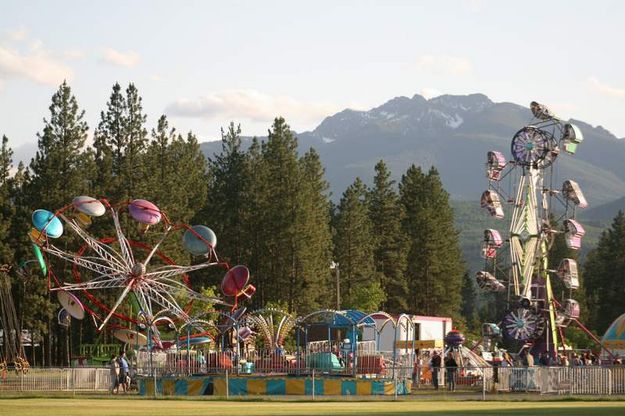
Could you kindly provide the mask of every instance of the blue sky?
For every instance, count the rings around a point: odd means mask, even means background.
[[[70,82],[93,132],[114,82],[135,82],[143,98],[149,129],[164,112],[179,131],[193,130],[202,141],[219,138],[219,128],[232,120],[242,124],[244,135],[264,134],[275,115],[283,115],[297,132],[312,129],[326,116],[345,108],[368,109],[396,96],[484,93],[495,101],[508,101],[526,105],[534,99],[551,105],[558,114],[601,125],[620,137],[625,137],[625,56],[622,43],[625,2],[613,1],[341,1],[168,1],[46,1],[3,1],[0,5],[0,134],[7,134],[18,158],[32,150],[52,95],[64,78]]]

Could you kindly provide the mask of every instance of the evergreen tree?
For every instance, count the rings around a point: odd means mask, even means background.
[[[64,82],[53,96],[50,111],[50,119],[44,119],[44,132],[38,135],[38,150],[30,165],[32,175],[24,185],[29,199],[30,210],[41,208],[56,210],[71,202],[75,196],[84,194],[89,188],[89,182],[85,175],[85,167],[89,162],[82,150],[85,143],[88,127],[84,119],[84,111],[79,110],[78,104],[68,84]],[[52,352],[58,331],[49,316],[46,329],[48,337],[45,344],[46,350],[46,363],[53,363]],[[36,299],[24,300],[38,305],[39,310],[35,312],[35,316],[43,311],[47,311],[52,299],[49,293],[46,301],[37,292],[32,292]],[[51,260],[53,269],[61,276],[70,275],[70,265],[66,262]],[[63,355],[60,348],[57,348],[58,358]],[[63,244],[70,243],[67,236]]]
[[[330,207],[328,193],[328,184],[324,177],[325,173],[318,154],[314,149],[310,149],[299,161],[300,191],[296,226],[298,270],[296,274],[299,276],[290,289],[298,311],[310,311],[331,305],[328,296],[328,282],[332,252],[332,234],[330,226]]]
[[[143,159],[143,154],[146,148],[148,142],[147,133],[145,126],[147,116],[143,114],[142,99],[139,95],[138,91],[134,84],[131,82],[126,90],[125,109],[125,122],[123,126],[124,130],[125,145],[122,169],[122,186],[127,196],[134,199],[142,195],[146,190],[146,174]]]
[[[245,194],[244,204],[247,208],[242,212],[241,225],[245,238],[241,242],[242,264],[247,264],[252,274],[257,291],[253,299],[255,307],[263,307],[273,298],[269,286],[270,276],[264,263],[267,259],[266,236],[271,235],[271,230],[266,221],[267,216],[265,210],[267,206],[266,200],[271,188],[267,182],[267,175],[262,153],[262,146],[259,140],[254,137],[246,155],[244,169],[247,186]]]
[[[407,285],[404,273],[406,266],[406,241],[401,228],[401,224],[403,213],[397,194],[394,188],[394,182],[390,178],[390,173],[385,163],[381,159],[375,167],[374,185],[369,197],[370,202],[369,209],[375,246],[374,253],[375,268],[382,278],[382,286],[386,295],[386,301],[383,305],[384,310],[393,313],[400,313],[407,310]]]
[[[141,197],[147,188],[145,167],[143,158],[148,142],[147,131],[145,127],[146,117],[143,113],[142,100],[136,87],[131,83],[127,88],[125,97],[122,93],[120,84],[116,83],[113,87],[106,111],[101,113],[101,119],[94,135],[95,158],[97,166],[97,176],[96,180],[101,194],[116,202],[124,199]]]
[[[219,239],[220,251],[232,264],[239,264],[243,262],[246,239],[250,238],[246,233],[244,220],[250,219],[248,199],[249,197],[248,190],[251,178],[248,174],[246,166],[247,162],[245,153],[241,148],[241,128],[230,122],[227,131],[221,130],[222,142],[222,152],[209,161],[209,168],[213,181],[207,196],[207,207],[206,220],[210,222]]]
[[[12,167],[12,159],[13,151],[9,146],[7,137],[3,135],[0,150],[0,264],[13,264],[13,249],[10,237],[11,221],[14,215],[14,208],[10,198],[10,184],[11,182],[10,171]]]
[[[261,264],[265,267],[259,267],[259,272],[265,274],[268,279],[265,283],[266,289],[266,300],[275,300],[282,299],[286,300],[290,311],[295,311],[296,298],[290,293],[284,293],[302,277],[297,275],[296,224],[299,206],[299,185],[297,146],[297,140],[283,118],[276,118],[268,135],[267,141],[263,144],[261,149],[264,177],[259,178],[266,189],[263,196],[261,215],[262,221],[266,224],[263,235],[264,260]]]
[[[456,232],[453,222],[453,212],[450,206],[447,192],[443,189],[438,172],[433,167],[426,175],[413,164],[402,178],[400,185],[400,199],[406,213],[403,223],[403,227],[409,239],[409,250],[407,271],[409,292],[409,312],[430,315],[458,317],[461,300],[461,280],[465,270]]]
[[[84,112],[79,109],[76,98],[72,95],[70,87],[65,81],[53,96],[50,111],[50,119],[44,119],[44,126],[43,133],[38,134],[38,150],[35,157],[31,162],[30,167],[33,174],[29,193],[33,200],[43,207],[54,210],[63,206],[88,187],[88,182],[82,173],[85,166],[85,159],[82,150],[85,144],[88,128],[87,124],[84,120]]]
[[[625,214],[620,210],[608,230],[603,232],[596,248],[591,251],[584,266],[584,284],[587,296],[587,304],[589,311],[591,327],[595,328],[599,333],[603,333],[611,323],[615,319],[623,313],[622,306],[622,300],[625,296],[625,287],[623,283],[625,279]]]
[[[99,124],[94,133],[94,141],[95,157],[97,168],[97,174],[95,178],[98,189],[98,194],[113,199],[118,197],[122,167],[123,156],[126,142],[124,131],[124,113],[125,101],[119,84],[115,83],[112,89],[112,93],[108,102],[106,112],[101,112],[101,119]]]
[[[375,271],[374,254],[375,245],[372,235],[372,225],[369,215],[366,201],[367,191],[366,187],[358,177],[353,184],[349,186],[343,194],[339,204],[335,222],[335,257],[339,263],[341,283],[341,305],[343,309],[360,309],[369,312],[375,311],[385,299],[384,292],[380,283],[380,275]]]
[[[480,324],[478,300],[478,293],[475,282],[468,273],[465,273],[462,279],[461,298],[461,315],[466,323],[467,329],[473,333],[479,333],[480,329]]]

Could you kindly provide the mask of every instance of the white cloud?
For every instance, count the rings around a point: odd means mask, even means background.
[[[158,74],[153,74],[149,76],[149,79],[153,81],[159,82],[164,80],[163,77]]]
[[[464,75],[472,71],[472,66],[469,60],[465,58],[446,55],[423,55],[416,60],[416,65],[418,69],[433,72],[441,72],[453,75]]]
[[[83,51],[76,49],[71,49],[63,52],[63,56],[65,59],[72,60],[76,60],[81,59],[85,57],[85,53]]]
[[[587,81],[591,88],[596,92],[602,95],[608,96],[612,97],[625,98],[625,88],[620,88],[609,85],[599,81],[596,77],[590,77]]]
[[[23,28],[19,28],[21,29],[11,30],[7,31],[9,38],[14,41],[20,41],[24,40],[27,36],[27,30]]]
[[[29,43],[29,50],[23,51],[9,47],[0,45],[0,81],[12,78],[24,78],[45,85],[57,85],[65,79],[69,80],[73,77],[73,72],[71,68],[44,48],[43,42],[36,40]]]
[[[135,67],[140,62],[140,57],[138,53],[134,51],[122,52],[116,50],[112,48],[105,48],[103,52],[102,59],[105,61],[114,65],[130,68]]]
[[[303,102],[289,96],[276,96],[265,94],[253,89],[240,89],[238,90],[227,90],[215,93],[195,99],[180,99],[167,106],[165,112],[173,116],[213,119],[245,119],[265,122],[270,121],[277,116],[283,116],[289,120],[302,123],[316,122],[337,110],[337,106],[320,103]]]
[[[420,95],[429,100],[431,98],[437,97],[443,94],[442,93],[442,92],[436,89],[432,88],[425,87],[421,89],[420,94]]]

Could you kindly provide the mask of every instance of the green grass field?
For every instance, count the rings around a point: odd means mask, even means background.
[[[408,415],[413,414],[428,415],[625,415],[625,401],[557,401],[521,402],[498,401],[490,402],[466,401],[416,401],[336,402],[332,401],[308,402],[278,401],[229,401],[197,400],[159,400],[116,398],[104,398],[98,399],[88,398],[80,399],[21,398],[17,399],[0,399],[0,415],[28,416],[33,415],[86,415],[91,416],[114,415],[170,416],[187,415],[222,415],[226,416],[247,415]]]

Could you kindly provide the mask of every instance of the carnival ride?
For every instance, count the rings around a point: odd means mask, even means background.
[[[497,219],[505,218],[504,203],[512,208],[507,235],[504,239],[496,229],[485,230],[481,253],[485,260],[484,269],[476,273],[477,285],[486,292],[508,292],[508,310],[499,324],[504,340],[519,347],[527,343],[531,344],[533,353],[548,352],[555,355],[564,343],[564,328],[574,322],[594,338],[579,321],[580,312],[579,305],[572,297],[573,292],[580,287],[575,259],[565,258],[556,268],[550,263],[549,251],[557,234],[563,234],[567,247],[578,251],[585,232],[584,228],[576,219],[576,210],[588,205],[579,185],[573,180],[565,180],[560,190],[554,187],[553,182],[556,178],[553,169],[562,150],[572,156],[583,139],[580,129],[574,125],[561,120],[546,106],[532,101],[530,108],[534,117],[530,124],[522,128],[513,136],[511,144],[512,160],[507,161],[501,152],[489,151],[487,155],[486,172],[490,187],[481,195],[481,206]],[[552,275],[560,278],[568,292],[563,303],[557,300],[553,292]],[[483,333],[485,345],[501,335],[494,324],[485,324]],[[508,179],[511,191],[507,193],[503,181]],[[510,256],[502,262],[505,249]],[[556,200],[562,208],[553,209]]]
[[[26,373],[30,366],[26,358],[23,342],[23,335],[16,311],[11,290],[11,282],[9,276],[10,266],[6,265],[0,265],[0,322],[2,326],[2,344],[3,348],[0,357],[0,376],[4,378],[9,368],[14,369],[17,373],[21,372]]]
[[[250,298],[256,289],[249,282],[249,270],[241,265],[231,268],[226,262],[220,261],[216,252],[217,237],[211,229],[203,225],[190,225],[173,222],[166,213],[149,201],[140,199],[113,204],[104,198],[97,199],[87,196],[78,196],[69,204],[53,212],[42,209],[34,211],[32,217],[33,227],[29,234],[33,244],[33,249],[42,273],[48,280],[49,290],[55,294],[62,307],[58,317],[60,325],[68,325],[71,319],[82,320],[89,316],[98,331],[109,329],[117,339],[132,346],[163,349],[202,344],[211,341],[209,328],[214,324],[192,314],[192,303],[198,302],[235,308],[239,298]],[[204,295],[192,288],[190,274],[218,266],[226,270],[221,286],[224,295],[232,299],[234,306],[220,299]],[[192,264],[179,264],[165,251],[180,244],[188,254],[177,256],[185,259],[193,258]],[[165,342],[161,336],[162,328],[167,332],[176,331],[176,340]],[[186,337],[179,336],[186,330]]]

